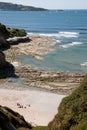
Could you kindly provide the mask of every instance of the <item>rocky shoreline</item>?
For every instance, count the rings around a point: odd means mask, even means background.
[[[19,75],[24,82],[24,84],[30,87],[34,87],[41,88],[48,90],[55,93],[66,94],[70,94],[71,92],[77,88],[83,79],[85,75],[83,74],[75,73],[73,74],[65,72],[49,72],[31,69],[29,68],[31,67],[25,66],[21,66],[21,67],[16,69],[16,74]]]
[[[23,42],[19,44],[15,45],[12,44],[11,48],[5,51],[4,51],[6,55],[6,59],[13,64],[14,67],[15,65],[15,74],[21,78],[24,82],[24,84],[28,86],[29,87],[33,87],[42,88],[48,90],[52,92],[64,94],[69,94],[78,87],[81,82],[83,79],[85,75],[85,74],[76,73],[60,72],[48,72],[41,70],[37,70],[30,65],[24,65],[15,60],[18,55],[28,55],[33,57],[39,60],[43,60],[43,55],[49,53],[50,51],[54,51],[54,47],[53,49],[50,45],[55,43],[56,41],[47,37],[41,36],[34,34],[36,35],[30,35],[29,38],[31,40],[27,42]],[[12,39],[10,39],[11,41],[12,43]],[[13,40],[14,42],[14,39]]]
[[[33,57],[39,60],[43,60],[43,55],[48,53],[54,50],[50,45],[55,43],[56,41],[53,39],[46,37],[37,35],[36,33],[35,35],[32,35],[23,37],[19,38],[21,37],[18,38],[14,37],[6,40],[9,41],[11,44],[11,48],[9,50],[5,50],[5,53],[7,57],[7,61],[10,57],[12,61],[14,59],[16,59],[14,58],[20,55],[28,55]],[[19,42],[20,40],[20,44],[18,44]]]

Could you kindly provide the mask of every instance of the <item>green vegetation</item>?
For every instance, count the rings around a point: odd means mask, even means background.
[[[11,37],[18,36],[22,37],[20,36],[26,36],[26,33],[24,29],[19,29],[13,28],[8,28],[7,30],[9,33],[10,38]]]
[[[32,129],[33,130],[45,130],[46,127],[42,126],[38,126]]]
[[[83,81],[79,88],[78,88],[69,96],[63,99],[60,105],[58,110],[58,114],[55,117],[53,121],[49,123],[48,128],[47,126],[46,130],[87,130],[87,76],[86,76]]]
[[[6,28],[6,26],[0,23],[0,36],[3,36],[5,38],[17,36],[21,36],[19,37],[23,36],[26,36],[26,31],[23,29],[10,28]]]

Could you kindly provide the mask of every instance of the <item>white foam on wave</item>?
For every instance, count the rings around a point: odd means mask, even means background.
[[[58,35],[60,37],[67,37],[65,38],[77,37],[79,36],[79,33],[77,32],[59,32]]]
[[[56,33],[45,33],[47,34],[41,33],[43,34],[38,34],[42,36],[54,37],[58,37],[58,34]]]
[[[83,62],[85,63],[79,64],[82,66],[87,67],[87,62]]]
[[[66,49],[70,47],[83,44],[82,42],[72,42],[72,43],[61,45],[59,46]]]
[[[79,33],[77,32],[60,32],[56,33],[37,33],[38,35],[50,37],[55,37],[59,38],[63,37],[67,38],[78,37],[79,35]],[[30,35],[35,34],[33,33],[27,33]]]
[[[62,40],[58,40],[57,38],[57,40],[54,38],[53,37],[58,37],[58,34],[44,34],[40,33],[42,34],[38,33],[27,33],[27,35],[37,35],[49,37],[52,37],[52,38],[55,42],[51,44],[54,45],[57,43],[60,43],[61,41]]]
[[[37,35],[49,37],[58,37],[58,33],[26,33],[29,35]]]

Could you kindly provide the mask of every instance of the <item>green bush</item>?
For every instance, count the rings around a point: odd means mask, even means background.
[[[79,123],[80,124],[71,129],[72,130],[87,130],[87,121]]]
[[[26,31],[23,29],[10,28],[6,28],[6,26],[0,23],[0,35],[6,38],[11,37],[18,36],[22,37],[20,36],[26,36]]]
[[[42,126],[38,126],[32,129],[33,130],[45,130],[46,127]]]
[[[83,81],[81,85],[69,96],[63,99],[60,105],[58,110],[58,114],[57,114],[52,122],[50,122],[46,130],[72,130],[73,127],[74,129],[76,125],[76,129],[74,130],[80,130],[79,128],[81,128],[81,130],[86,130],[87,130],[87,128],[85,122],[87,122],[87,76],[86,76]],[[83,122],[82,124],[80,123]]]
[[[17,36],[21,36],[19,37],[23,36],[26,36],[26,33],[24,29],[19,29],[13,28],[9,28],[7,29],[10,35],[10,37]]]

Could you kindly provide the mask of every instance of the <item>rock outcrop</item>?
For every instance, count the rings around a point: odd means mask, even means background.
[[[3,49],[9,48],[10,47],[8,43],[4,37],[2,36],[0,36],[0,47],[1,51]]]
[[[7,41],[10,45],[20,44],[18,43],[22,42],[29,42],[30,41],[29,37],[25,36],[23,37],[16,37],[8,38]]]
[[[4,53],[1,51],[0,52],[0,68],[4,68],[2,67],[6,66],[6,62]]]
[[[4,25],[0,23],[0,36],[4,36],[2,37],[7,38],[9,37],[9,33],[5,25]]]
[[[9,77],[13,77],[16,76],[15,73],[15,69],[13,65],[6,61],[4,53],[1,51],[0,52],[0,79],[3,78]]]
[[[31,124],[27,123],[23,117],[23,116],[20,115],[7,107],[4,107],[0,106],[0,130],[31,130],[32,128]]]
[[[26,31],[23,29],[10,28],[6,28],[6,26],[0,23],[0,49],[7,48],[11,47],[10,46],[10,45],[17,44],[20,42],[23,42],[30,41],[29,37],[26,36]]]
[[[15,74],[15,70],[14,66],[9,63],[6,61],[4,53],[2,51],[7,49],[11,47],[10,46],[14,44],[18,44],[19,42],[23,42],[30,41],[29,37],[26,36],[26,33],[24,29],[9,28],[6,28],[6,26],[0,23],[0,78],[3,78],[17,76]]]

